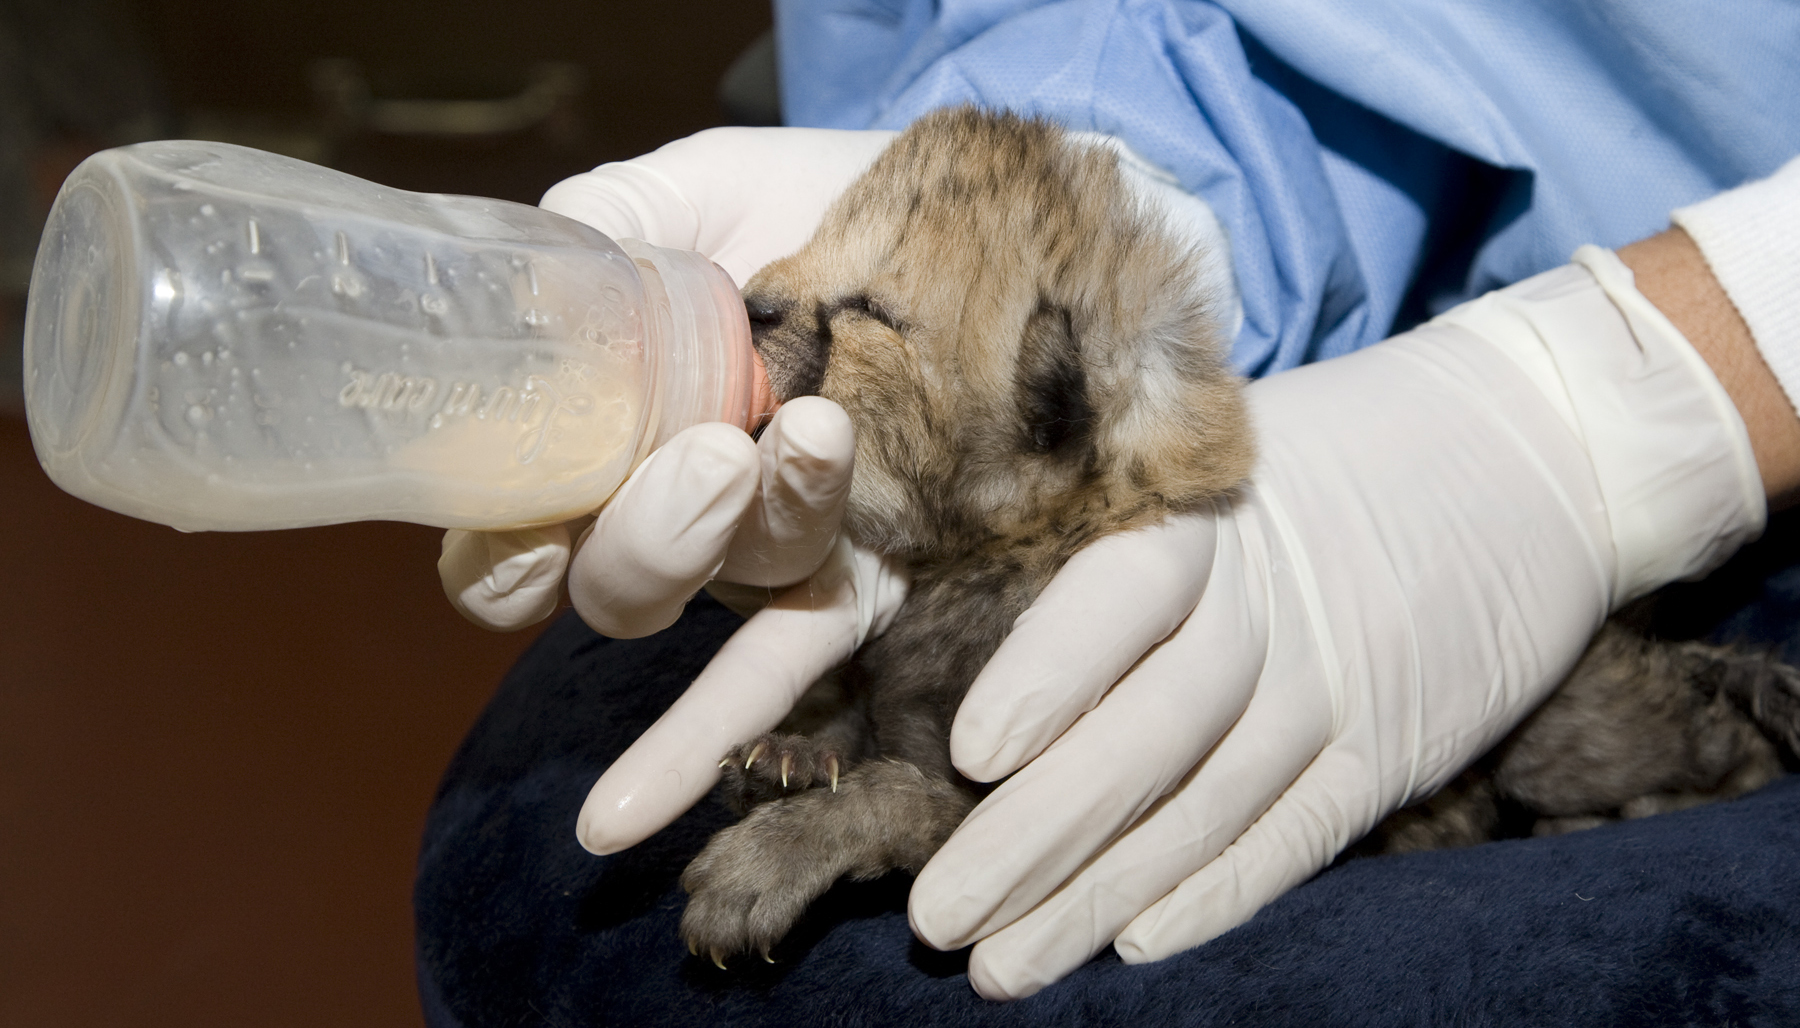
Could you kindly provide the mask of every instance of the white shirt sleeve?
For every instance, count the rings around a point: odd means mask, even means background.
[[[1694,239],[1714,274],[1748,326],[1763,357],[1793,404],[1800,410],[1800,286],[1800,158],[1794,158],[1769,178],[1753,182],[1673,212],[1670,218]]]

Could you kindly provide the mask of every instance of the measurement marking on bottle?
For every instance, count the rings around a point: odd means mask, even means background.
[[[350,299],[355,299],[365,291],[365,286],[362,276],[351,265],[350,251],[346,234],[343,230],[338,230],[335,235],[336,256],[340,269],[333,273],[331,279],[332,292]]]
[[[247,240],[247,253],[237,263],[235,268],[226,269],[221,275],[222,283],[228,284],[233,277],[243,282],[255,284],[265,284],[271,282],[275,275],[273,266],[262,255],[263,248],[259,221],[250,217],[245,224]]]

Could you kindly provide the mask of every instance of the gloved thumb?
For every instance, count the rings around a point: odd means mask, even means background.
[[[721,423],[706,423],[684,430],[649,456],[602,511],[589,533],[577,547],[569,578],[570,600],[584,620],[599,633],[618,639],[646,636],[674,624],[690,598],[718,571],[740,522],[755,497],[759,471],[757,448],[740,429]]]
[[[836,403],[818,396],[802,396],[780,406],[756,442],[761,471],[758,486],[758,501],[750,504],[717,575],[728,582],[754,586],[777,587],[793,584],[812,574],[830,555],[844,512],[854,458],[854,433],[847,415]]]

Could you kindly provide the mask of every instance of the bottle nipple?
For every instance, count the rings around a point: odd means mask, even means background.
[[[750,413],[743,427],[745,431],[754,434],[769,422],[780,403],[774,396],[765,365],[759,354],[752,348],[750,357],[752,379]]]
[[[647,435],[639,460],[681,430],[703,421],[722,421],[752,432],[767,422],[778,405],[760,356],[755,350],[742,297],[730,276],[705,256],[695,252],[659,247],[628,237],[616,241],[639,270],[649,311],[646,331],[659,342],[651,348],[662,356],[665,372],[656,376],[661,384],[658,424]]]

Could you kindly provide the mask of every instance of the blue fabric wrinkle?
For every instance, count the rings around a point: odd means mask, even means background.
[[[934,108],[969,103],[1049,117],[1072,127],[1115,133],[1212,205],[1229,233],[1247,319],[1232,353],[1240,371],[1262,374],[1356,349],[1465,299],[1561,264],[1583,242],[1617,246],[1663,229],[1670,209],[1771,172],[1800,148],[1800,5],[1786,0],[1740,0],[1730,5],[1664,0],[776,0],[784,95],[789,123],[849,128],[899,128]]]

